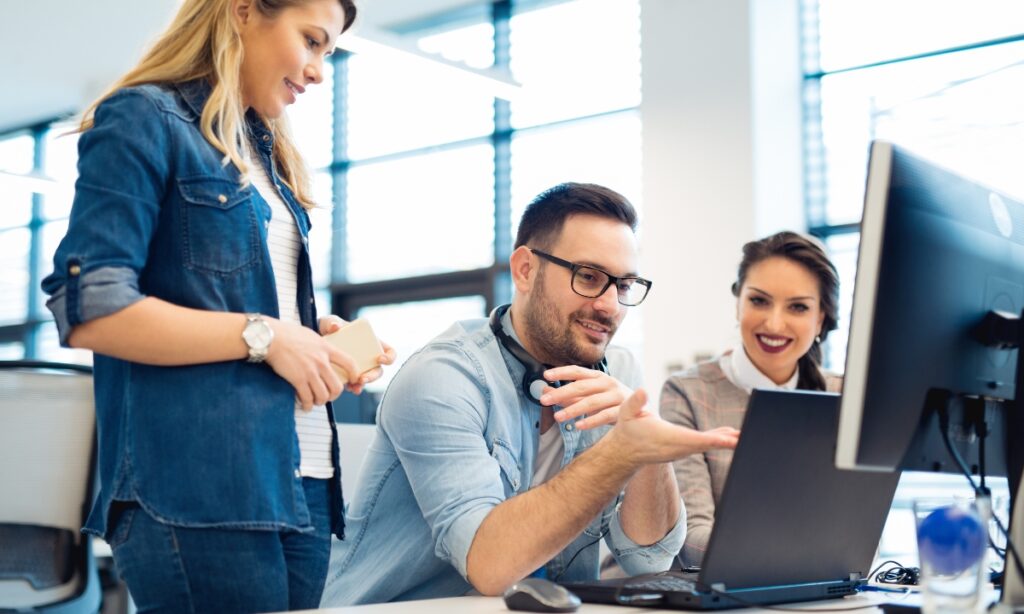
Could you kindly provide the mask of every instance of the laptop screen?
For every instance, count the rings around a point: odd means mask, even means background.
[[[821,392],[753,390],[739,441],[715,516],[715,523],[699,577],[702,584],[723,584],[728,588],[761,587],[849,579],[851,574],[868,574],[899,478],[899,473],[873,473],[839,470],[834,465],[839,395]]]

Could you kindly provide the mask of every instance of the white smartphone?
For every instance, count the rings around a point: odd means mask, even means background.
[[[323,338],[352,357],[360,374],[379,366],[379,356],[383,353],[383,349],[368,320],[360,318],[344,325],[338,330]],[[346,371],[336,365],[332,365],[339,376],[344,381],[348,381],[348,375]]]

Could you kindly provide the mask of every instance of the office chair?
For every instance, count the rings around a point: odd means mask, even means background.
[[[98,613],[103,596],[89,537],[79,532],[93,499],[96,478],[95,419],[91,368],[79,365],[26,361],[0,361],[0,546],[0,609],[58,614]]]
[[[339,444],[342,489],[345,501],[349,502],[355,497],[357,482],[364,459],[372,443],[376,427],[372,424],[338,423],[337,427]]]

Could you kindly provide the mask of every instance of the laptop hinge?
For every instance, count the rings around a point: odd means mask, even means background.
[[[721,593],[727,591],[725,583],[714,583],[710,585],[712,591]]]

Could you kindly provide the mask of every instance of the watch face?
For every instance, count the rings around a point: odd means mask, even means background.
[[[250,321],[245,328],[243,332],[243,338],[249,346],[256,349],[263,348],[269,345],[272,337],[272,332],[268,325],[261,319],[256,321]]]

